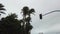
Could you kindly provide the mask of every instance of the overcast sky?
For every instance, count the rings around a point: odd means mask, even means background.
[[[22,17],[21,16],[23,15],[20,14],[21,10],[24,6],[28,6],[30,9],[33,8],[34,8],[36,12],[34,17],[32,14],[32,20],[31,25],[35,28],[32,29],[31,34],[40,34],[38,33],[43,32],[45,34],[56,34],[56,33],[60,34],[59,31],[60,33],[60,13],[57,12],[44,16],[42,20],[39,19],[39,15],[40,13],[44,14],[49,12],[52,11],[56,10],[60,10],[60,0],[0,0],[0,4],[1,3],[5,6],[4,9],[5,7],[7,11],[5,12],[9,14],[11,13],[15,13],[20,16],[18,16],[20,20]]]

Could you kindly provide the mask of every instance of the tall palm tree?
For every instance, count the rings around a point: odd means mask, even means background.
[[[2,12],[2,14],[6,14],[5,13],[1,11],[6,9],[2,8],[5,6],[1,4],[0,5],[0,16]]]
[[[22,10],[23,16],[23,27],[24,31],[22,32],[26,31],[25,32],[24,34],[28,34],[29,32],[32,28],[31,23],[30,25],[31,18],[31,14],[34,14],[35,10],[32,8],[33,9],[29,9],[26,5],[25,8],[24,6]],[[29,15],[28,16],[28,17],[25,16]]]
[[[24,6],[22,10],[23,16],[23,20],[24,22],[28,22],[29,23],[31,19],[30,15],[33,14],[34,14],[35,10],[32,8],[33,9],[29,9],[26,5],[25,8]],[[29,15],[28,16],[28,17],[25,16]],[[23,24],[24,24],[24,23],[23,22]]]

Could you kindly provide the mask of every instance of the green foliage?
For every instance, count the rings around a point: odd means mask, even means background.
[[[16,14],[12,14],[6,17],[1,19],[0,22],[0,34],[24,34],[23,30],[24,32],[24,28],[23,25],[20,24],[23,23],[23,20],[19,20],[15,18],[17,18],[17,15]],[[29,22],[28,24],[27,22],[26,26],[26,30],[25,28],[26,32],[27,33],[28,33],[30,29],[31,31],[32,27]]]
[[[32,25],[30,24],[30,21],[31,21],[31,16],[29,15],[35,12],[35,10],[34,9],[31,9],[30,11],[28,7],[23,7],[23,19],[19,20],[17,19],[17,15],[16,14],[11,14],[4,18],[3,18],[0,20],[0,34],[30,34],[30,32],[33,27],[32,27]],[[0,7],[4,7],[4,6],[0,6]],[[26,17],[26,15],[28,15],[28,17]],[[25,17],[24,16],[25,16]]]
[[[0,24],[0,30],[1,34],[20,34],[21,32],[20,33],[21,29],[21,24],[19,20],[14,18],[18,17],[14,14],[12,14],[6,17],[1,19]]]

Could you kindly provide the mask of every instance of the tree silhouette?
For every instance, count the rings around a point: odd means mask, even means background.
[[[0,34],[30,34],[31,29],[33,28],[31,24],[30,25],[31,19],[31,13],[32,15],[35,11],[36,10],[32,9],[30,11],[28,7],[23,7],[23,19],[18,20],[17,17],[17,15],[15,14],[11,14],[6,17],[2,18],[0,21]],[[27,16],[28,14],[28,18]],[[27,12],[24,12],[25,11]]]
[[[4,7],[4,5],[0,4],[0,13],[4,14],[6,13],[2,12],[2,10],[6,10],[2,7]],[[0,14],[0,15],[1,15],[2,14]]]
[[[30,25],[31,18],[31,14],[34,14],[35,10],[34,9],[30,9],[29,11],[29,9],[26,5],[25,8],[24,6],[22,10],[23,16],[23,21],[22,19],[23,23],[23,27],[24,31],[23,30],[24,33],[22,34],[30,34],[30,30],[33,28],[31,24]],[[27,16],[28,14],[28,18]]]
[[[0,34],[21,34],[21,27],[22,27],[20,22],[21,21],[16,19],[17,17],[17,15],[13,14],[10,15],[6,17],[1,19],[0,24]]]

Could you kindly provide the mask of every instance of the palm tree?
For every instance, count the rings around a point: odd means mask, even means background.
[[[34,14],[35,10],[33,8],[29,10],[29,8],[27,6],[23,7],[22,12],[23,13],[23,20],[25,22],[27,21],[27,22],[30,22],[31,18],[30,16],[31,14]],[[26,17],[28,15],[28,17]],[[29,19],[29,21],[28,20]],[[27,19],[27,20],[26,19]],[[24,24],[24,23],[23,24]]]
[[[6,10],[2,7],[4,7],[4,5],[0,4],[0,13],[4,14],[6,13],[2,12],[2,10]],[[0,15],[1,15],[2,14],[0,14]]]
[[[22,11],[23,15],[23,19],[25,20],[22,21],[27,21],[29,23],[31,19],[31,16],[30,18],[31,14],[34,14],[35,12],[36,11],[32,8],[33,9],[29,9],[26,5],[25,7],[23,7]],[[28,16],[28,17],[25,16],[29,15]],[[29,19],[29,20],[28,21],[28,19]]]
[[[23,34],[29,34],[29,33],[32,28],[31,23],[30,25],[31,18],[31,14],[34,14],[35,10],[32,8],[33,9],[29,9],[26,5],[25,8],[24,6],[22,10],[23,16],[23,27],[24,31],[22,32],[26,32]],[[28,14],[28,18],[27,16]]]

